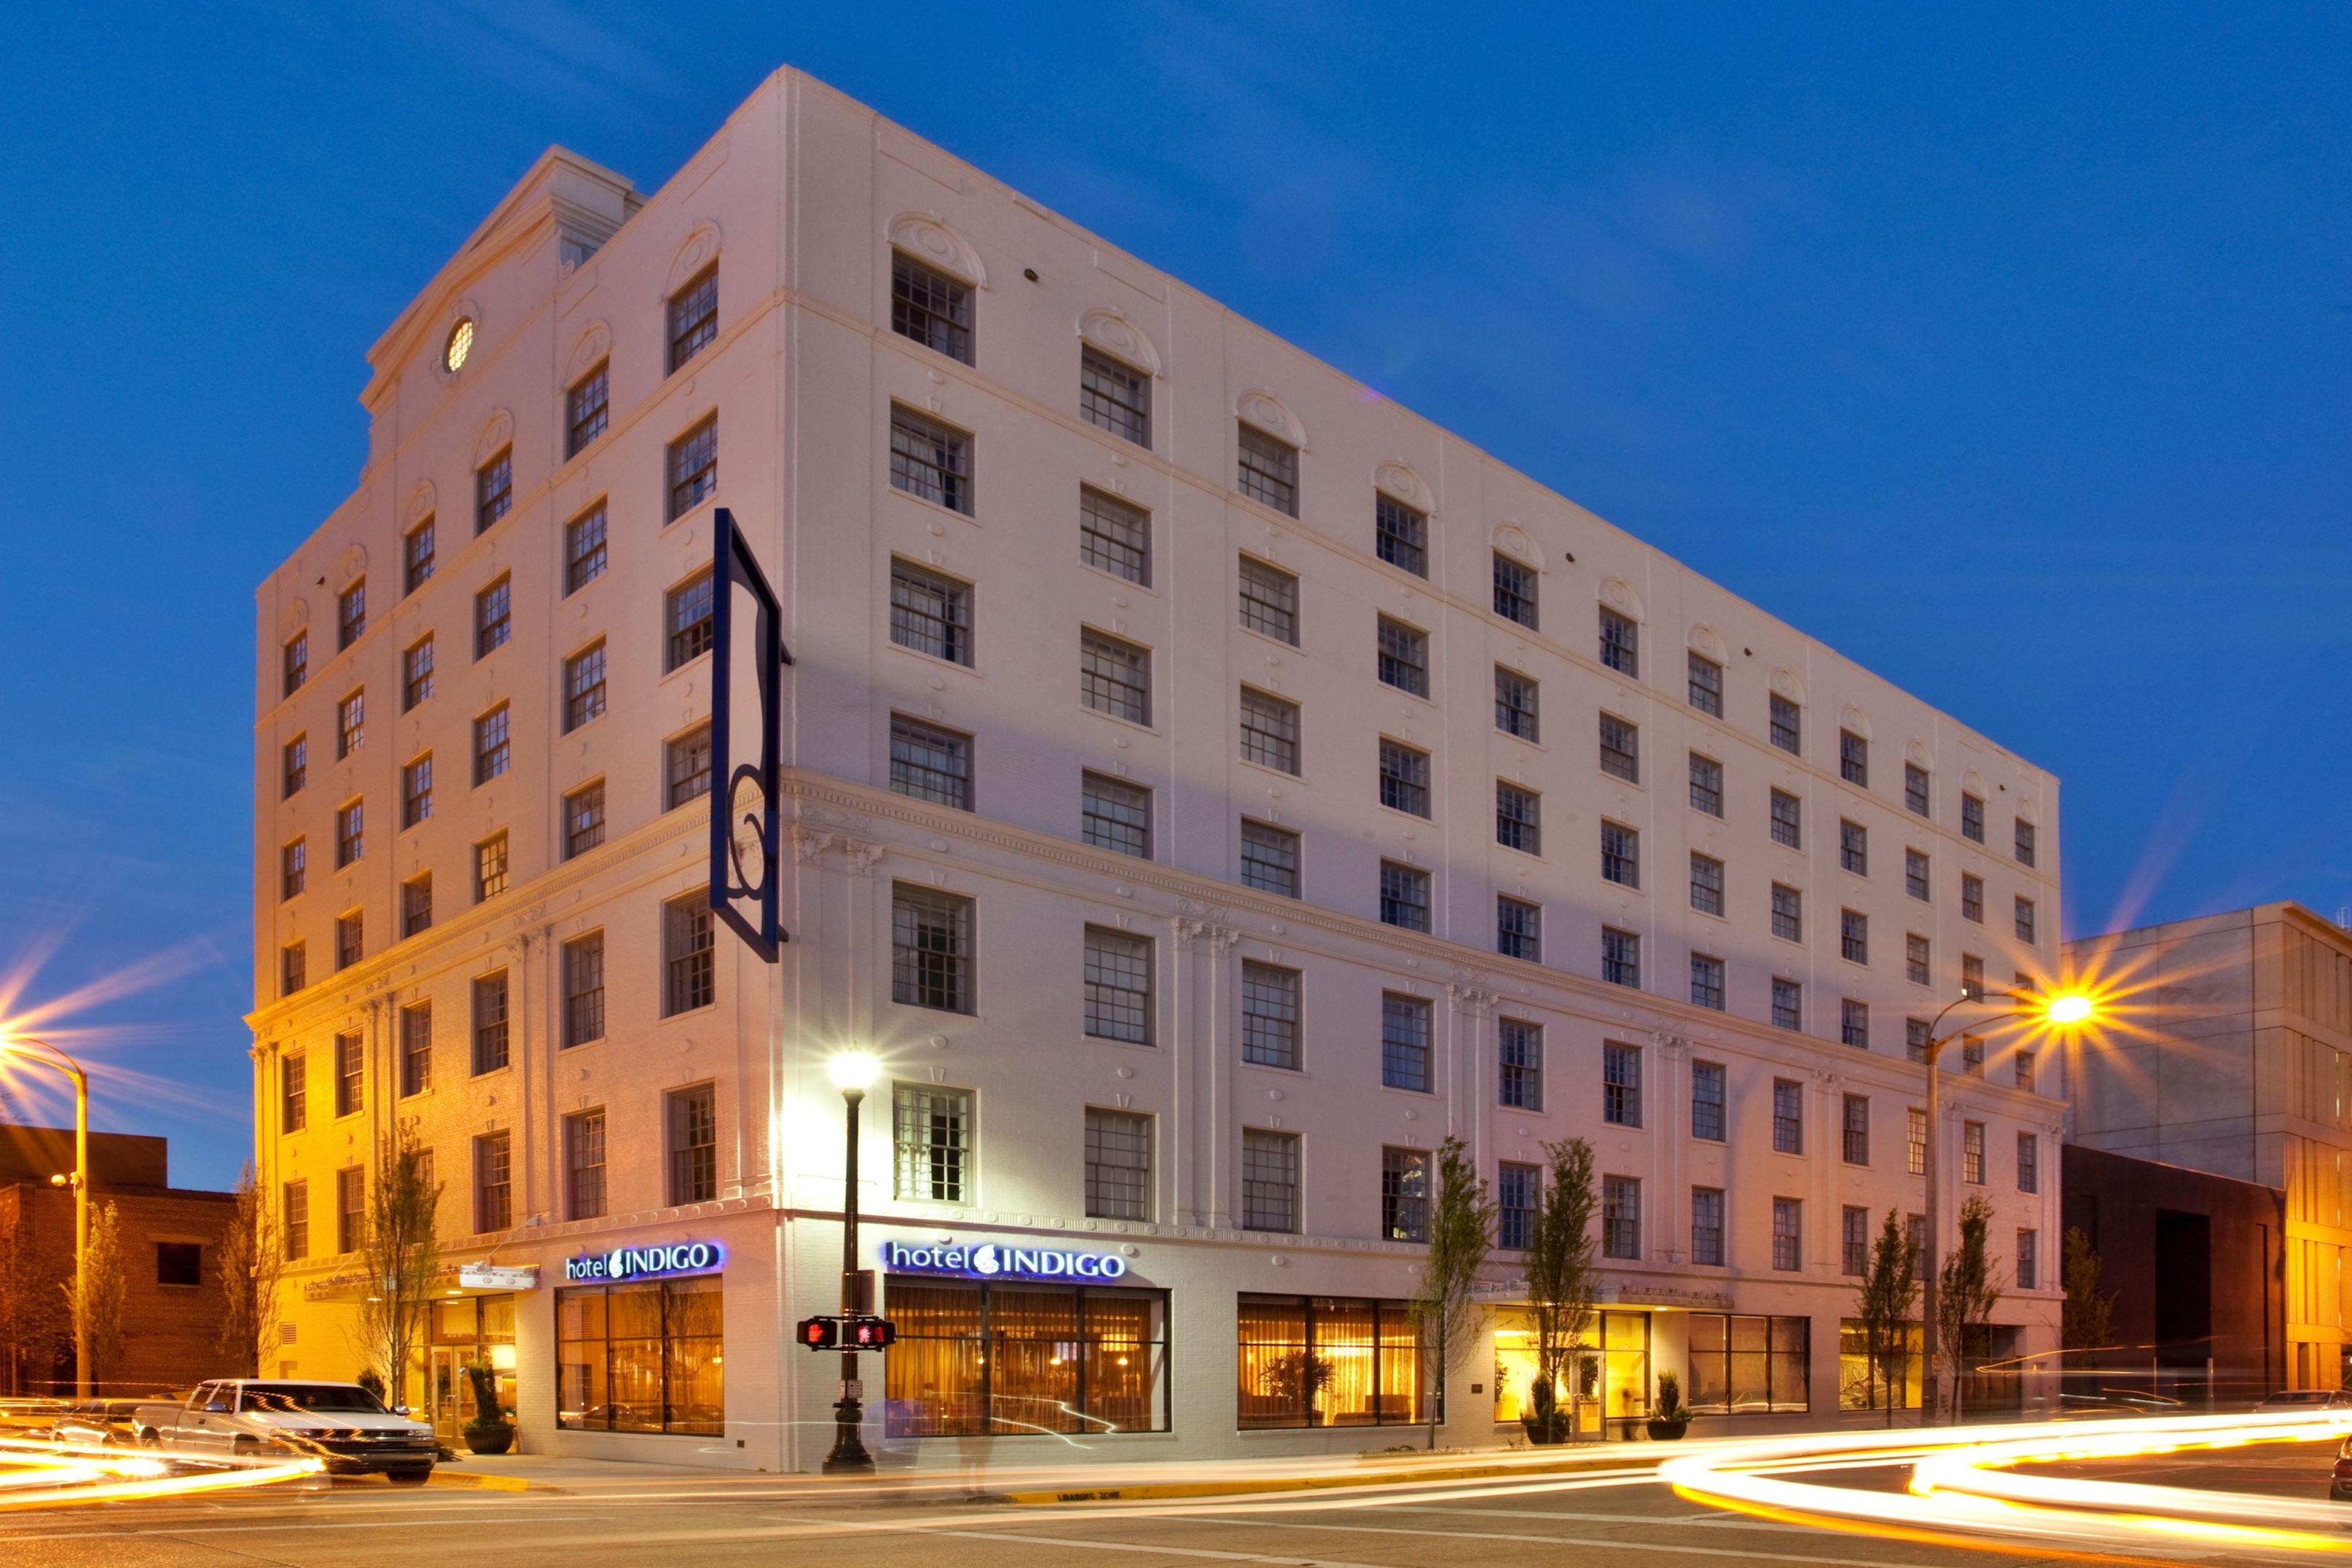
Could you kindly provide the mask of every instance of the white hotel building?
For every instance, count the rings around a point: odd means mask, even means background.
[[[1504,1206],[1490,1286],[1496,1350],[1458,1374],[1448,1441],[1515,1437],[1531,1370],[1511,1247],[1546,1141],[1591,1139],[1607,1187],[1601,1348],[1585,1375],[1597,1434],[1635,1432],[1662,1371],[1679,1373],[1706,1429],[1839,1421],[1858,1229],[1921,1207],[1922,1077],[1906,1040],[1978,968],[2000,986],[2056,963],[2058,781],[1452,435],[807,77],[782,71],[656,193],[559,149],[544,155],[370,351],[370,454],[356,488],[257,595],[256,1148],[288,1231],[283,1335],[263,1363],[288,1375],[353,1375],[357,1220],[378,1138],[405,1121],[435,1152],[449,1279],[416,1399],[461,1422],[459,1365],[483,1353],[502,1368],[528,1450],[806,1470],[829,1445],[837,1366],[791,1343],[792,1322],[837,1302],[843,1112],[825,1062],[857,1047],[886,1064],[864,1110],[866,1258],[900,1342],[865,1364],[869,1443],[888,1463],[951,1463],[981,1436],[1009,1459],[1274,1454],[1395,1445],[1426,1397],[1405,1322],[1427,1162],[1448,1134],[1465,1139]],[[781,987],[705,904],[712,510],[736,517],[784,601],[787,859]],[[1994,1014],[1946,1096],[1946,1193],[1988,1196],[2008,1287],[1990,1348],[2027,1355],[2056,1346],[2059,1090]],[[567,1259],[693,1242],[704,1268],[567,1285]],[[971,1250],[990,1242],[1091,1258],[1084,1278],[978,1274]],[[1985,1380],[1991,1400],[2049,1398],[2031,1374]]]

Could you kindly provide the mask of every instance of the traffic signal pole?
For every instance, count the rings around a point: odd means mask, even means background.
[[[858,1151],[863,1089],[845,1085],[843,1092],[846,1107],[841,1310],[845,1322],[871,1315],[870,1276],[858,1269]],[[842,1352],[841,1395],[836,1404],[836,1433],[834,1446],[821,1466],[825,1474],[871,1474],[875,1462],[862,1442],[862,1386],[858,1380],[858,1362],[854,1335],[845,1340]]]

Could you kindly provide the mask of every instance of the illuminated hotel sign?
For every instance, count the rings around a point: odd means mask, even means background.
[[[724,1261],[723,1248],[716,1242],[689,1241],[665,1245],[617,1248],[610,1252],[568,1258],[564,1265],[566,1281],[614,1282],[701,1272],[720,1268]]]
[[[956,1274],[987,1278],[1005,1276],[1041,1279],[1116,1279],[1127,1273],[1127,1260],[1117,1255],[1008,1247],[992,1243],[966,1246],[946,1243],[920,1247],[890,1240],[882,1247],[885,1268]]]

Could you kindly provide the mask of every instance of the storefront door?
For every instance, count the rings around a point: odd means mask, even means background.
[[[1588,1346],[1571,1357],[1559,1380],[1556,1397],[1562,1412],[1573,1412],[1577,1437],[1621,1437],[1637,1435],[1639,1422],[1649,1411],[1649,1317],[1643,1312],[1605,1311],[1597,1314],[1587,1331]],[[1497,1314],[1496,1335],[1496,1419],[1499,1422],[1517,1421],[1531,1409],[1532,1387],[1538,1370],[1532,1319],[1528,1312],[1507,1309]]]
[[[462,1444],[462,1428],[477,1415],[468,1367],[478,1360],[488,1360],[494,1370],[497,1395],[502,1407],[512,1413],[515,1402],[515,1297],[509,1293],[450,1298],[433,1304],[425,1358],[425,1397],[417,1415],[431,1423],[441,1440],[454,1447]]]

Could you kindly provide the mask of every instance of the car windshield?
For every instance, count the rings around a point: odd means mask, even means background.
[[[367,1390],[356,1385],[294,1384],[247,1384],[243,1389],[243,1409],[265,1412],[301,1411],[378,1414],[385,1412],[382,1403]]]

